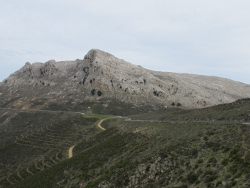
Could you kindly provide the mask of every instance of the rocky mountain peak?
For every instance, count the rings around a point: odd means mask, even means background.
[[[45,65],[50,66],[55,64],[57,62],[54,60],[50,60],[46,62]]]
[[[25,65],[26,66],[31,66],[31,63],[30,62],[26,62]]]
[[[148,104],[154,106],[188,107],[186,108],[203,107],[224,103],[231,102],[237,99],[250,97],[250,85],[245,84],[227,79],[217,77],[175,73],[154,71],[146,69],[140,66],[130,63],[118,58],[111,54],[97,49],[92,49],[85,55],[83,60],[67,61],[62,61],[58,62],[54,60],[47,61],[46,63],[26,63],[24,67],[12,74],[0,84],[10,90],[17,90],[16,94],[21,90],[27,90],[31,87],[33,91],[25,91],[27,96],[37,95],[46,92],[46,97],[52,98],[60,96],[65,102],[69,95],[71,99],[76,101],[80,100],[97,101],[105,99],[109,100],[112,99],[136,105]]]
[[[92,63],[96,58],[104,59],[102,58],[108,58],[112,56],[113,58],[114,56],[112,54],[102,51],[98,49],[91,49],[84,57],[84,59],[90,59]]]

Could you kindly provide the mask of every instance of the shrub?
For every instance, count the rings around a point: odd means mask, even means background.
[[[206,170],[205,175],[212,175],[213,173],[213,171],[211,170]]]
[[[222,181],[218,181],[216,184],[216,187],[222,184]]]
[[[187,181],[192,184],[196,182],[195,181],[198,179],[198,175],[195,173],[191,173],[187,175]]]
[[[196,162],[200,163],[203,163],[203,159],[200,159]]]
[[[224,166],[226,166],[228,164],[229,160],[227,159],[225,159],[220,163]]]
[[[232,183],[232,186],[235,186],[237,183],[238,182],[234,180]]]
[[[224,153],[228,152],[230,149],[229,147],[225,146],[223,150]]]

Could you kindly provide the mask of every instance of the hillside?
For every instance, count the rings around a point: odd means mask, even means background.
[[[4,167],[1,173],[7,173],[0,182],[1,187],[18,187],[22,188],[43,187],[96,187],[100,188],[113,187],[124,187],[128,188],[139,187],[164,187],[168,188],[173,187],[177,188],[196,187],[235,187],[246,188],[250,186],[250,126],[239,123],[214,123],[184,122],[180,123],[154,122],[138,122],[128,121],[124,118],[112,117],[104,121],[101,125],[105,130],[101,130],[96,123],[108,116],[100,115],[84,115],[72,112],[44,112],[49,114],[54,113],[54,123],[50,124],[50,120],[46,121],[48,125],[43,125],[28,132],[24,133],[11,130],[7,131],[9,135],[7,139],[9,143],[0,149],[2,159]],[[230,107],[237,114],[239,108],[245,109],[250,99],[243,99],[230,104],[225,104],[209,108],[210,115],[215,117],[217,113]],[[11,111],[7,112],[13,115],[5,123],[17,121],[19,117],[25,117],[30,113],[28,125],[35,123],[37,119],[32,111]],[[181,118],[176,111],[181,109],[173,109],[172,120]],[[68,160],[68,150],[73,146],[73,157]],[[190,119],[195,119],[195,114],[191,108],[188,115]],[[158,113],[146,114],[149,118]],[[28,154],[19,155],[21,150]],[[235,119],[241,119],[240,113]],[[19,124],[20,130],[25,126]],[[57,139],[49,139],[54,135]],[[224,120],[228,118],[225,112]],[[166,117],[170,116],[166,112]],[[25,137],[19,136],[20,133]],[[19,145],[20,143],[28,146]]]
[[[245,121],[249,122],[250,120],[250,98],[245,98],[247,99],[240,99],[235,101],[231,103],[216,105],[216,106],[199,109],[185,109],[175,108],[167,109],[163,109],[148,113],[129,116],[133,119],[142,120],[210,120],[231,121]]]
[[[201,108],[234,101],[243,98],[250,97],[250,85],[245,84],[231,80],[217,77],[154,71],[146,69],[140,66],[132,64],[100,50],[93,49],[86,54],[83,60],[78,59],[74,61],[64,61],[58,62],[51,60],[45,63],[27,63],[19,70],[12,74],[0,84],[0,106],[5,108],[34,109],[79,111],[86,112],[90,109],[95,113],[125,115],[139,113],[143,113],[157,109],[163,109],[167,107],[192,108]],[[133,109],[130,111],[123,110],[127,108]]]
[[[22,111],[16,111],[16,112],[4,110],[2,111],[1,120],[2,120],[0,128],[0,153],[1,151],[0,159],[1,163],[0,178],[14,172],[22,166],[27,166],[50,157],[55,157],[62,154],[62,152],[77,143],[86,139],[97,132],[97,129],[93,128],[92,124],[98,120],[98,118],[84,118],[81,114],[65,112],[65,113],[60,112]],[[48,162],[53,164],[53,159]]]

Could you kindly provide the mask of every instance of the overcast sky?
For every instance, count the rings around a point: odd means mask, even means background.
[[[228,78],[250,84],[250,0],[232,0],[141,0],[23,0],[0,0],[0,82],[12,73],[20,68],[27,62],[45,62],[53,58],[57,61],[82,59],[90,49],[95,48],[111,53],[117,57],[149,69],[170,72],[176,72],[218,76]]]

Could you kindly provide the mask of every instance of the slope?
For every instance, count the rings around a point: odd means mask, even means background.
[[[145,120],[222,120],[235,121],[233,120],[240,121],[250,121],[250,98],[245,98],[247,99],[240,99],[235,101],[231,103],[222,104],[211,107],[209,107],[201,109],[186,109],[174,108],[154,111],[154,112],[136,115],[130,116],[132,119]]]
[[[61,112],[27,111],[26,112],[20,111],[13,112],[13,110],[4,113],[7,118],[0,126],[0,132],[1,136],[0,145],[1,143],[0,152],[0,164],[1,168],[0,173],[1,178],[10,176],[11,174],[16,173],[22,170],[26,172],[29,171],[34,174],[39,169],[43,169],[53,165],[62,159],[67,157],[67,150],[72,146],[94,135],[99,131],[94,124],[98,119],[94,117],[86,117],[78,113],[70,112]],[[26,169],[32,167],[28,170]]]
[[[249,187],[250,143],[249,137],[250,131],[249,127],[237,124],[223,124],[189,123],[183,124],[173,123],[129,122],[122,119],[116,119],[112,118],[103,122],[103,126],[107,128],[106,130],[93,137],[86,142],[76,145],[74,149],[74,156],[40,172],[9,187],[23,187],[27,188],[32,187],[97,187],[101,188],[108,187],[182,187],[219,187],[223,186],[232,187]]]

